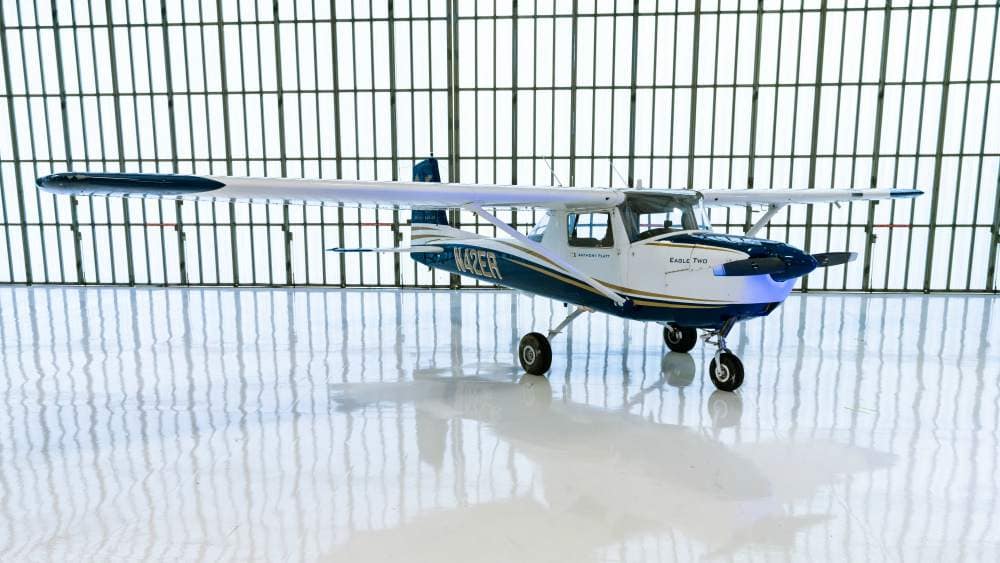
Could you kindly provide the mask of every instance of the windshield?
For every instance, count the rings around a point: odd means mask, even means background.
[[[643,194],[630,193],[627,197],[622,210],[625,227],[632,242],[684,230],[711,230],[699,197],[690,195],[672,195],[659,193]]]

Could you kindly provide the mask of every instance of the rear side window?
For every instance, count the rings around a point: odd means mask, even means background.
[[[551,218],[552,212],[550,211],[543,216],[542,216],[529,232],[528,238],[536,242],[541,242],[548,225]]]
[[[604,212],[597,212],[593,213],[571,213],[567,215],[568,245],[575,247],[582,247],[597,248],[612,247],[614,243],[610,220],[610,213]]]

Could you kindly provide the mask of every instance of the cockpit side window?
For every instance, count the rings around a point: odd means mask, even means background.
[[[579,247],[602,248],[613,247],[614,244],[609,212],[596,212],[594,213],[571,213],[567,215],[568,246]]]

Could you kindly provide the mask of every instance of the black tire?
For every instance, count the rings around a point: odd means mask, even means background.
[[[673,352],[686,353],[693,349],[697,342],[697,332],[696,328],[675,326],[665,326],[663,330],[663,339],[668,348]]]
[[[717,365],[714,357],[709,366],[709,375],[714,385],[721,391],[732,392],[739,388],[743,381],[744,375],[744,371],[742,363],[737,356],[727,351],[719,355],[719,369],[717,374]]]
[[[547,338],[542,334],[533,332],[526,335],[520,340],[518,352],[518,358],[523,369],[528,373],[532,375],[543,375],[548,372],[551,365],[552,357],[551,347]]]

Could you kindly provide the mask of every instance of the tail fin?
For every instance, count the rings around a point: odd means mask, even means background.
[[[432,157],[424,160],[417,164],[413,169],[413,181],[418,182],[441,183],[440,173],[437,159]],[[445,209],[414,209],[411,214],[411,224],[448,225],[448,220],[447,213]]]

